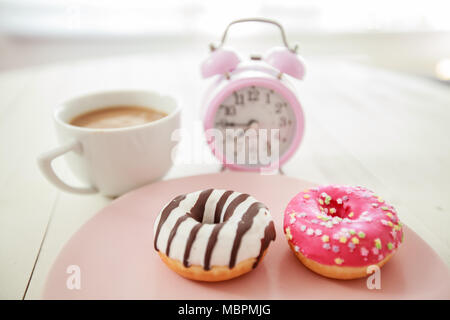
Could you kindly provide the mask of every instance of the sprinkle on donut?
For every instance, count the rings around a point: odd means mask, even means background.
[[[395,208],[387,203],[383,199],[366,188],[335,185],[331,185],[302,191],[290,201],[285,211],[284,222],[284,229],[288,242],[304,257],[323,265],[357,267],[366,266],[377,263],[394,252],[403,240],[403,234],[402,225],[399,220]]]

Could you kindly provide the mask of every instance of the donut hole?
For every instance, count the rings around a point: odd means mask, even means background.
[[[222,202],[213,195],[214,189],[207,189],[205,190],[196,192],[189,195],[192,201],[183,202],[183,204],[179,207],[187,212],[184,214],[201,224],[210,224],[216,225],[222,223],[223,219],[221,213],[219,219],[219,211],[222,212],[222,208],[226,200],[234,191],[226,191],[219,197],[226,196]],[[216,203],[216,201],[208,201],[209,199],[218,200],[220,204]],[[215,208],[218,206],[219,205],[219,208]]]
[[[252,198],[247,194],[239,194],[232,196],[235,192],[231,190],[224,191],[223,193],[219,193],[221,190],[215,195],[211,196],[213,189],[208,189],[195,194],[195,200],[194,204],[188,202],[183,209],[187,211],[186,215],[192,218],[201,224],[218,225],[224,223],[233,217],[236,210],[241,204],[245,203],[248,199],[252,202]],[[259,201],[257,207],[253,208],[253,210],[259,210]],[[256,204],[254,203],[250,206],[249,210]],[[190,208],[186,206],[193,206]]]
[[[202,224],[212,224],[214,225],[219,224],[223,222],[221,217],[220,222],[215,223],[214,220],[214,214],[211,214],[206,211],[204,211],[202,215],[202,216],[191,214],[191,212],[187,212],[186,214],[198,222]]]
[[[355,214],[352,209],[348,204],[344,203],[344,201],[335,199],[330,199],[327,201],[325,201],[324,197],[320,196],[317,200],[321,212],[331,217],[339,217],[343,219],[345,218],[352,219],[356,218]]]

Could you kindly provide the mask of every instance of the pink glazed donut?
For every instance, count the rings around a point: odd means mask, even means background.
[[[402,241],[404,235],[401,223],[394,208],[367,188],[335,185],[312,188],[299,193],[289,202],[284,215],[284,231],[290,247],[301,262],[311,270],[324,276],[337,279],[353,279],[367,276],[367,266],[376,265],[381,268],[393,255]]]

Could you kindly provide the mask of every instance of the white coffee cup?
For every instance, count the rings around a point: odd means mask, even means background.
[[[174,99],[151,91],[139,90],[122,90],[101,92],[79,96],[62,103],[54,110],[54,119],[58,141],[62,145],[38,157],[38,164],[45,177],[56,186],[65,191],[82,194],[100,193],[107,196],[118,196],[135,188],[159,179],[165,175],[172,166],[172,151],[176,144],[171,138],[172,134],[180,125],[180,109]],[[79,114],[115,105],[133,105],[147,107],[169,114],[158,120],[140,125],[121,128],[95,129],[75,126],[68,123]],[[86,187],[75,187],[65,182],[57,176],[51,164],[54,159],[62,155],[66,158],[69,166],[77,178],[87,185]]]

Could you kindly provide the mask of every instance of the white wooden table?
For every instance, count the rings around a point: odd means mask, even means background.
[[[450,266],[450,133],[450,87],[430,80],[397,74],[339,60],[311,59],[308,74],[304,82],[298,86],[306,117],[306,133],[299,151],[284,168],[285,174],[320,183],[338,183],[364,185],[374,190],[396,206],[402,220],[432,246]],[[78,228],[111,200],[98,195],[88,196],[74,195],[58,191],[43,178],[36,165],[36,155],[56,145],[51,117],[52,109],[57,102],[69,96],[88,91],[115,88],[149,88],[169,93],[177,97],[184,109],[182,122],[185,126],[198,118],[198,112],[204,85],[198,74],[198,62],[203,53],[194,50],[165,54],[138,55],[68,63],[27,69],[0,74],[0,298],[19,299],[39,299],[49,269],[64,244]],[[174,167],[166,178],[218,171],[219,164],[206,166],[185,164]],[[71,178],[61,161],[57,166],[62,175]]]

